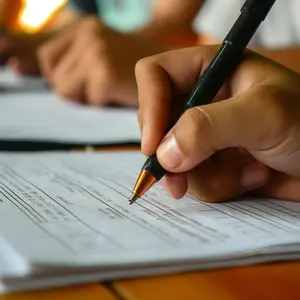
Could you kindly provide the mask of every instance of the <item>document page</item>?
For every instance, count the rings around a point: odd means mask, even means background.
[[[41,92],[2,93],[0,104],[0,140],[16,141],[45,142],[56,142],[76,144],[93,144],[134,143],[140,142],[140,135],[138,127],[136,110],[116,108],[97,108],[85,105],[81,105],[73,103],[67,100],[61,99],[53,93],[48,91]]]
[[[48,90],[45,80],[41,77],[24,76],[20,76],[18,75],[8,67],[0,67],[0,93],[8,93],[12,92],[17,93],[31,92],[46,91]]]
[[[82,153],[0,154],[0,236],[21,256],[33,265],[64,266],[99,266],[103,268],[164,264],[213,261],[239,256],[263,253],[281,245],[296,244],[300,241],[300,204],[269,199],[241,199],[222,204],[210,204],[197,201],[188,195],[180,201],[175,201],[162,190],[158,183],[147,194],[134,205],[128,205],[128,198],[145,158],[138,152],[114,152],[112,153]]]

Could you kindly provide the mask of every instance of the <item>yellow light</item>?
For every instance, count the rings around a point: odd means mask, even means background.
[[[67,2],[67,0],[24,0],[24,5],[20,15],[19,28],[24,31],[31,32],[37,32],[41,28],[54,12],[55,12]]]

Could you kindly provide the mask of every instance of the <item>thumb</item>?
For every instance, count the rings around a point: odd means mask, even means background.
[[[263,149],[271,146],[271,138],[276,135],[277,130],[281,123],[276,109],[272,110],[272,102],[267,100],[271,99],[268,95],[268,90],[259,87],[255,87],[238,96],[225,101],[216,102],[209,105],[197,107],[187,110],[180,119],[163,140],[158,148],[157,153],[158,160],[167,171],[174,173],[179,173],[189,171],[208,158],[217,151],[231,147],[240,147],[248,149]],[[272,136],[270,134],[272,128]]]

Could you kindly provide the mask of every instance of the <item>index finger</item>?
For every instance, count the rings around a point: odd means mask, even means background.
[[[172,51],[167,52],[140,60],[136,66],[136,76],[138,88],[139,110],[139,121],[142,134],[142,150],[145,155],[149,156],[155,153],[158,146],[167,132],[171,114],[171,108],[179,98],[188,94],[202,72],[210,62],[213,56],[219,50],[215,45],[208,47],[197,47]]]

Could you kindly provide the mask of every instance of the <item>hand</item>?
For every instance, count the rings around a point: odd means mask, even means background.
[[[163,51],[161,47],[146,42],[142,39],[129,35],[120,34],[106,27],[95,17],[85,17],[72,33],[66,32],[62,34],[42,47],[39,56],[41,67],[45,75],[56,92],[62,96],[69,99],[82,102],[86,102],[94,105],[117,104],[129,106],[137,106],[137,91],[134,73],[134,68],[137,61],[142,57]]]
[[[139,61],[136,68],[140,108],[139,113],[139,121],[142,134],[142,150],[147,156],[157,152],[157,157],[168,173],[163,180],[163,187],[176,198],[180,198],[188,191],[197,198],[206,201],[223,201],[247,192],[252,192],[271,197],[300,201],[300,76],[284,67],[251,52],[247,53],[243,61],[226,83],[212,104],[193,108],[187,111],[164,138],[170,117],[170,107],[176,106],[190,91],[200,74],[207,66],[218,50],[214,45],[209,47],[200,47],[168,52]]]
[[[0,59],[2,64],[6,63],[11,66],[14,71],[22,75],[36,75],[40,73],[39,67],[37,59],[37,52],[40,45],[46,40],[50,38],[50,34],[45,33],[41,34],[33,34],[33,35],[22,33],[5,33],[4,37],[0,38]]]

